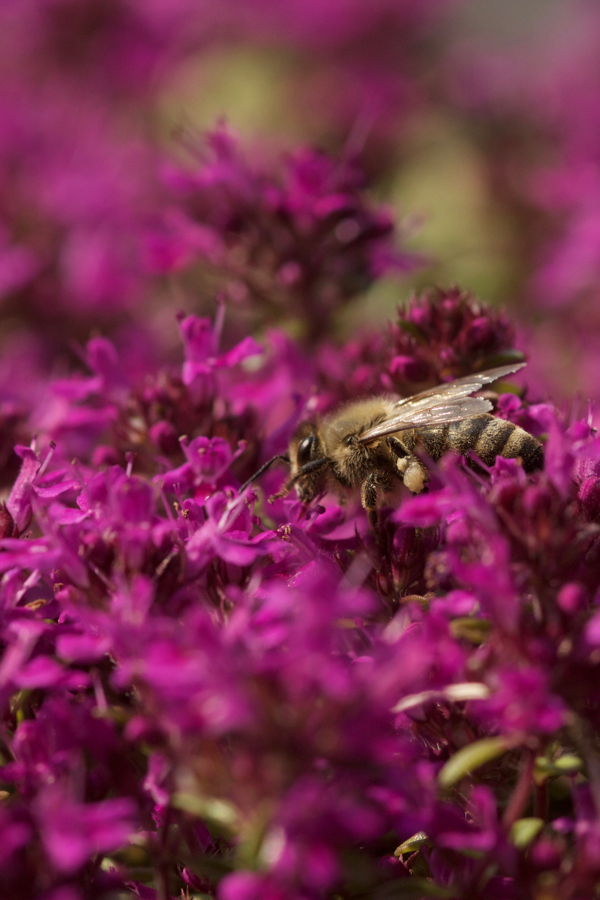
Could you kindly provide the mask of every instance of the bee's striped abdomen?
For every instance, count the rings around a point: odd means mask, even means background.
[[[402,436],[406,446],[411,452],[415,451],[417,443],[421,443],[430,457],[437,462],[446,452],[453,451],[467,457],[471,450],[487,465],[493,465],[498,455],[508,458],[521,458],[526,472],[531,472],[543,468],[544,458],[543,448],[539,441],[521,428],[507,421],[488,414],[484,414],[450,423],[441,427],[417,429]]]
[[[531,472],[543,467],[544,457],[542,444],[526,431],[510,422],[490,415],[484,415],[449,424],[446,439],[447,445],[445,449],[450,449],[465,455],[470,449],[487,465],[492,465],[498,455],[508,458],[521,458],[526,472]]]

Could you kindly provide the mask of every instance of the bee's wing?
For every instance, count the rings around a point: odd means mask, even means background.
[[[404,408],[395,415],[391,415],[382,422],[366,431],[358,437],[359,442],[366,443],[387,435],[412,428],[420,428],[439,425],[461,420],[489,412],[492,408],[490,401],[483,398],[464,398],[450,399],[443,397],[436,396],[428,398],[427,406],[424,401],[418,410]]]
[[[399,401],[395,404],[393,413],[382,422],[369,429],[358,437],[361,443],[367,443],[376,439],[405,429],[438,425],[460,420],[489,412],[492,408],[491,402],[482,398],[473,398],[468,395],[480,389],[483,384],[490,383],[522,368],[525,363],[520,363],[491,369],[443,384]]]
[[[409,407],[413,408],[421,401],[433,397],[465,397],[480,389],[482,385],[490,383],[515,372],[524,367],[527,363],[518,363],[510,365],[498,367],[469,375],[446,383],[441,384],[414,395],[399,400],[396,405],[398,409]]]

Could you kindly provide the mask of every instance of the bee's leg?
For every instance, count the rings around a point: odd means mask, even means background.
[[[396,457],[396,466],[398,475],[410,491],[414,493],[419,493],[424,491],[429,480],[429,476],[426,468],[417,456],[409,451],[405,445],[398,439],[393,436],[388,436],[386,440],[389,448]]]
[[[392,485],[387,475],[375,472],[371,472],[361,484],[361,502],[368,514],[370,524],[376,531],[379,519],[378,514],[379,501],[382,494],[388,492],[392,489]]]
[[[411,453],[402,441],[392,435],[386,437],[386,442],[388,446],[397,459],[399,469],[401,461],[411,456]]]

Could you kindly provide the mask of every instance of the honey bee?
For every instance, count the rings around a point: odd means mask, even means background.
[[[295,486],[300,501],[307,503],[326,490],[360,491],[361,501],[373,526],[377,525],[379,507],[395,503],[395,491],[402,483],[414,494],[425,490],[430,479],[427,469],[420,456],[425,454],[436,462],[449,450],[463,455],[472,450],[485,465],[492,465],[498,455],[508,458],[520,458],[526,473],[543,467],[544,455],[541,443],[520,427],[489,414],[493,404],[486,398],[469,396],[482,387],[522,368],[522,363],[492,369],[442,384],[404,399],[383,395],[348,403],[325,417],[301,423],[291,440],[288,460],[291,467],[290,476],[283,489],[270,500],[284,496]]]

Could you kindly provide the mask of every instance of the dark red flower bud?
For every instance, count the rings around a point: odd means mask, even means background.
[[[11,514],[8,509],[5,502],[0,502],[0,538],[5,538],[15,536],[16,532],[15,524]]]

